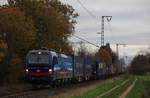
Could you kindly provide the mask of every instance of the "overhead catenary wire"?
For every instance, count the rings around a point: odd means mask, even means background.
[[[75,37],[88,43],[95,46],[95,47],[99,48],[99,46],[95,44],[84,39],[76,35],[72,35]]]
[[[89,10],[88,10],[80,0],[77,0],[77,1],[86,12],[95,20],[98,21],[100,20]],[[99,46],[84,39],[76,35],[72,35],[75,37],[88,43],[98,48],[99,48]]]
[[[99,21],[99,20],[91,11],[86,8],[80,0],[77,0],[77,1],[82,7],[83,8],[84,8],[87,13],[94,19],[97,21]]]

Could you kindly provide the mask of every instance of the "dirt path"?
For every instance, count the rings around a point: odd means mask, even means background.
[[[120,87],[125,84],[128,80],[125,81],[119,85],[116,86],[104,93],[96,97],[97,98],[99,98],[108,94],[114,90]]]
[[[132,89],[134,87],[137,80],[138,79],[134,80],[132,84],[129,86],[127,90],[123,92],[123,94],[118,98],[125,98],[127,95]]]

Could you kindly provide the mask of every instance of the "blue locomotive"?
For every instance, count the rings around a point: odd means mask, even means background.
[[[64,54],[58,53],[54,51],[44,50],[32,50],[30,51],[29,51],[26,57],[26,75],[28,79],[31,83],[35,85],[42,84],[49,84],[53,86],[64,83],[74,81],[72,82],[77,82],[86,81],[94,77],[99,77],[101,74],[99,63],[94,63],[89,59],[78,56],[69,56]]]

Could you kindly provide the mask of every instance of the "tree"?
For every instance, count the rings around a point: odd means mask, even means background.
[[[97,61],[98,61],[108,64],[112,64],[112,60],[111,56],[108,51],[104,49],[101,49],[97,52],[99,53],[96,53],[95,57]]]
[[[138,55],[134,57],[134,58],[131,63],[131,66],[129,68],[130,73],[135,74],[144,74],[148,72],[150,73],[150,55],[149,51],[140,51]]]
[[[121,66],[118,59],[117,54],[111,50],[109,43],[108,42],[105,46],[101,46],[101,47],[97,53],[95,53],[94,60],[98,61],[102,63],[105,63],[107,65],[111,65],[111,67],[113,71],[113,72],[118,73],[121,71]]]
[[[130,70],[131,73],[138,74],[143,74],[145,69],[143,66],[145,65],[145,59],[144,55],[139,55],[135,57],[131,63]]]
[[[0,69],[0,75],[2,76],[6,74],[7,72],[8,76],[4,76],[10,80],[18,80],[16,79],[10,79],[8,78],[12,78],[12,72],[13,74],[13,78],[18,78],[23,72],[23,67],[24,63],[23,63],[25,56],[29,50],[34,49],[38,49],[42,47],[46,47],[54,49],[58,51],[61,50],[66,53],[70,54],[73,52],[72,47],[69,43],[68,38],[73,34],[74,30],[74,26],[76,23],[76,19],[78,15],[72,7],[72,6],[61,3],[59,0],[8,0],[8,5],[1,7],[0,7],[0,37],[2,36],[1,35],[5,35],[5,43],[7,47],[6,51],[6,55],[3,61],[3,65],[0,61],[1,64]]]
[[[95,59],[98,61],[108,64],[112,64],[112,51],[108,42],[105,46],[101,46],[101,47],[97,53],[95,55]]]
[[[22,53],[22,52],[30,47],[32,43],[35,39],[35,33],[36,29],[35,29],[31,19],[24,16],[26,14],[22,12],[19,8],[15,7],[12,7],[8,8],[10,7],[3,9],[0,10],[0,24],[1,30],[0,28],[0,33],[3,34],[3,33],[6,34],[6,41],[8,48],[9,51],[13,51],[14,55],[16,53]]]
[[[15,6],[21,7],[19,8],[23,11],[24,11],[27,17],[31,17],[34,23],[34,25],[36,29],[37,34],[35,43],[34,44],[35,47],[33,48],[37,48],[46,47],[54,49],[58,51],[61,50],[63,50],[62,45],[64,45],[68,47],[71,47],[66,45],[68,45],[68,37],[72,35],[70,34],[73,34],[74,28],[74,26],[76,22],[75,20],[78,15],[72,7],[73,6],[63,4],[58,0],[37,0],[10,0],[12,3],[12,1],[15,3],[10,5]],[[70,51],[69,48],[66,48],[66,50]]]
[[[8,7],[0,9],[0,29],[0,35],[6,34],[5,39],[6,39],[5,43],[7,44],[6,56],[3,62],[6,62],[1,65],[1,70],[3,70],[3,75],[4,73],[6,78],[7,77],[5,73],[7,73],[7,75],[14,73],[15,75],[15,73],[20,71],[15,70],[11,70],[13,69],[15,65],[12,64],[12,61],[21,57],[22,59],[24,56],[24,55],[28,50],[31,46],[35,39],[35,31],[36,31],[30,18],[26,18],[24,13],[17,7]],[[17,65],[16,68],[17,70]],[[21,61],[20,59],[19,61]]]

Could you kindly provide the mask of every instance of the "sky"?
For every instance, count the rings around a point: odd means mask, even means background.
[[[80,1],[87,10],[91,12],[94,17],[88,14],[88,12],[82,7],[78,1],[79,0],[59,0],[66,4],[70,4],[75,10],[75,11],[79,13],[79,17],[77,19],[77,23],[75,27],[75,35],[76,35],[89,41],[97,45],[100,45],[101,37],[101,35],[96,33],[101,31],[101,17],[104,16],[109,15],[107,16],[112,16],[112,19],[109,23],[106,18],[105,21],[105,43],[109,42],[113,51],[116,51],[116,43],[120,43],[127,44],[126,47],[120,45],[119,48],[119,53],[121,56],[126,55],[136,55],[138,51],[148,49],[150,46],[150,0],[80,0]],[[97,49],[99,49],[94,46],[85,43],[89,50],[90,51],[97,51]],[[82,40],[80,40],[72,36],[69,40],[72,42],[78,42]],[[4,4],[8,1],[6,0],[0,0],[0,4]]]
[[[105,43],[109,42],[113,51],[116,51],[116,43],[120,43],[127,44],[126,47],[120,45],[119,48],[120,55],[136,55],[138,51],[142,50],[146,50],[150,45],[150,0],[80,0],[80,1],[83,5],[87,9],[96,17],[96,19],[88,14],[88,12],[82,7],[78,1],[79,0],[60,0],[65,3],[73,6],[73,7],[79,14],[75,31],[75,35],[77,35],[89,41],[98,45],[100,45],[100,41],[101,36],[97,34],[97,32],[101,32],[101,16],[112,16],[112,19],[109,23],[105,18]],[[80,41],[76,38],[72,37],[70,41]],[[96,49],[98,49],[95,47],[90,45],[89,48]]]

